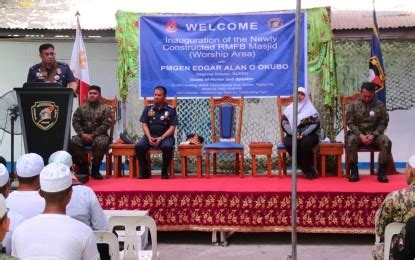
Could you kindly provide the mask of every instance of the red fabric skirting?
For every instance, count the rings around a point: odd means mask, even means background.
[[[248,232],[283,231],[290,231],[291,199],[291,193],[247,193],[217,192],[143,192],[139,193],[131,192],[98,192],[97,195],[102,206],[106,209],[146,209],[150,211],[150,215],[155,219],[160,230],[189,230],[212,231],[244,231]],[[303,232],[328,233],[374,233],[374,215],[384,198],[385,194],[343,193],[326,193],[298,193],[298,229]]]
[[[209,185],[216,180],[195,179],[153,180],[131,180],[124,177],[127,186],[135,182],[136,191],[121,185],[118,189],[108,190],[108,186],[96,182],[89,185],[94,189],[103,208],[108,209],[149,210],[150,214],[156,221],[159,230],[178,231],[188,230],[201,231],[273,232],[291,232],[291,193],[287,187],[275,192],[269,188],[273,181],[281,183],[290,181],[282,179],[261,177],[261,182],[257,178],[243,179],[229,177],[228,181],[243,182],[251,181],[256,184],[245,192],[241,186],[235,191],[228,187],[220,191],[218,187],[224,179],[217,179],[217,185],[209,191]],[[330,185],[327,191],[317,191],[319,187],[324,187],[324,182],[331,182],[346,185],[352,185],[345,179],[332,177],[310,181],[299,180],[298,204],[297,208],[298,224],[298,231],[310,233],[349,233],[374,234],[374,215],[388,192],[385,184],[373,184],[379,186],[381,191],[367,191],[368,187],[374,188],[366,183],[360,183],[361,187],[365,192],[361,191],[355,186],[351,186],[353,191],[346,192],[344,187],[336,188]],[[180,182],[200,182],[202,187],[199,191],[195,185],[180,189]],[[405,186],[402,176],[390,176],[397,179],[395,184],[390,186],[391,191],[397,186]],[[105,182],[118,181],[113,179],[103,181]],[[308,192],[304,184],[310,185]],[[366,177],[373,178],[376,183],[376,176]],[[263,182],[264,188],[258,183]],[[169,181],[172,186],[168,189]]]

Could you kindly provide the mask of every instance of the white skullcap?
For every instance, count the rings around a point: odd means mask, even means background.
[[[30,153],[22,155],[17,161],[16,166],[16,172],[19,177],[31,177],[39,175],[44,166],[44,162],[42,157],[39,155],[35,153]]]
[[[7,207],[6,200],[2,194],[0,194],[0,218],[3,218],[5,215],[7,211]]]
[[[48,162],[49,164],[54,162],[58,162],[66,165],[69,167],[71,167],[73,163],[72,158],[72,156],[67,152],[62,150],[60,151],[54,152],[54,153],[50,155]]]
[[[40,174],[40,186],[42,191],[49,192],[59,192],[64,190],[68,188],[72,185],[72,180],[69,167],[64,164],[54,162],[44,167]]]
[[[415,154],[411,156],[408,161],[409,166],[413,169],[415,169]]]
[[[3,187],[9,180],[9,173],[6,167],[2,164],[0,164],[0,187]]]

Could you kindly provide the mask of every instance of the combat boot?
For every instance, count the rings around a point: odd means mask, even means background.
[[[75,176],[81,183],[85,183],[88,182],[90,173],[89,174],[89,169],[87,165],[85,164],[83,164],[78,167],[79,169],[80,170],[76,171]]]
[[[99,169],[100,165],[92,165],[91,173],[91,177],[96,180],[102,180],[103,178],[99,171]]]
[[[378,175],[378,176],[377,180],[382,183],[388,183],[388,178],[386,177],[387,165],[385,164],[379,164]]]
[[[360,180],[359,175],[359,173],[358,168],[356,163],[351,163],[349,167],[350,167],[350,174],[348,180],[350,182],[356,182]]]
[[[167,170],[162,170],[161,174],[161,178],[164,179],[169,179],[169,173],[168,175]]]

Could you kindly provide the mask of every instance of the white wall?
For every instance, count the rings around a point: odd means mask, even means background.
[[[40,62],[38,54],[38,46],[46,42],[26,41],[14,41],[0,40],[0,55],[1,59],[0,66],[0,96],[16,87],[21,87],[26,80],[28,70],[30,66]],[[115,42],[85,42],[87,52],[91,83],[102,87],[102,96],[113,98],[118,92],[116,80],[117,46]],[[46,41],[54,44],[57,55],[57,60],[69,63],[72,51],[73,41],[58,41]],[[6,158],[10,162],[10,134],[0,130],[0,155]],[[21,135],[15,137],[15,161],[24,151],[24,147]],[[74,111],[77,106],[77,100],[74,100]],[[1,114],[5,111],[0,111]]]

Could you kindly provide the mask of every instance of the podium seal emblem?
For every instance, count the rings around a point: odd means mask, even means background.
[[[31,108],[31,114],[33,122],[40,129],[45,131],[53,127],[57,121],[57,120],[59,116],[59,107],[54,103],[56,102],[48,101],[39,101],[34,103],[34,104]]]

